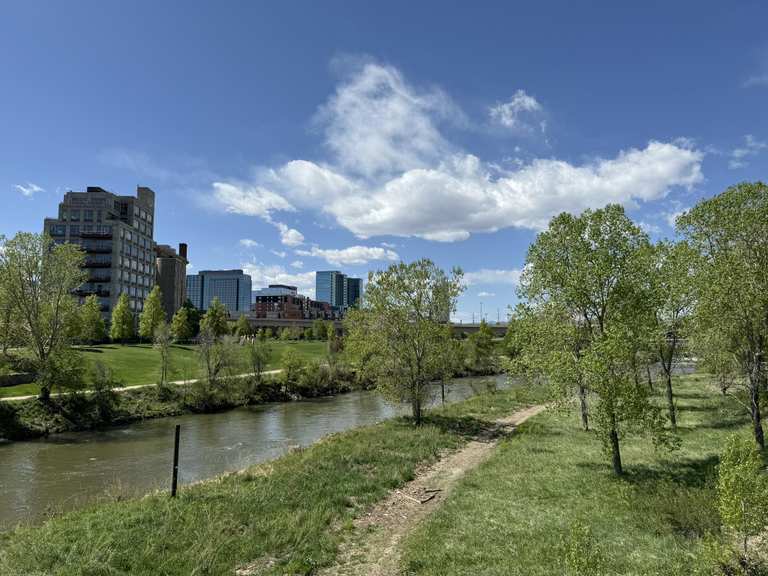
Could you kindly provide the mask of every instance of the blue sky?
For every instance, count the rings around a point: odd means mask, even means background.
[[[528,245],[552,214],[620,201],[654,238],[671,235],[674,214],[738,181],[765,179],[768,166],[768,5],[764,2],[359,2],[25,2],[4,1],[0,10],[0,234],[39,229],[65,192],[97,184],[118,193],[134,193],[137,183],[157,191],[156,240],[165,243],[189,242],[193,269],[246,267],[257,285],[289,281],[312,293],[314,270],[334,268],[359,276],[396,260],[428,256],[444,267],[462,266],[468,285],[456,316],[467,321],[482,310],[494,321],[514,300],[515,283]]]

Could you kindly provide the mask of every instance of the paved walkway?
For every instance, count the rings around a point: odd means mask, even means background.
[[[158,386],[154,384],[147,384],[133,385],[113,388],[112,390],[116,392],[121,392],[144,388]],[[16,396],[0,398],[0,401],[17,401],[33,399],[39,397],[36,395],[24,395],[20,396]],[[201,380],[199,379],[193,379],[189,380],[180,380],[167,382],[168,384],[177,386],[193,384]],[[284,369],[276,369],[262,372],[262,376],[272,375],[280,373]],[[255,375],[251,372],[234,375],[233,378],[243,378]],[[67,396],[72,392],[65,392],[63,393],[52,393],[51,397]],[[78,391],[78,393],[93,394],[94,390],[85,390],[83,391]]]

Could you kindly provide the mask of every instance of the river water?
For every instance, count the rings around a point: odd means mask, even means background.
[[[40,522],[53,512],[75,508],[107,494],[135,495],[170,486],[174,425],[181,424],[180,464],[179,483],[186,484],[278,457],[294,446],[306,446],[329,434],[375,423],[407,411],[406,407],[389,404],[373,391],[362,391],[324,398],[294,402],[269,404],[204,415],[186,415],[145,421],[102,431],[67,433],[30,441],[0,444],[0,531],[8,529],[21,522]],[[447,388],[447,401],[454,402],[506,384],[503,376],[455,379]],[[431,403],[440,403],[439,386]]]

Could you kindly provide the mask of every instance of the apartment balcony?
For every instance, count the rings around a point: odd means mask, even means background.
[[[94,274],[88,276],[87,282],[92,284],[99,283],[111,283],[111,275],[92,275]]]
[[[92,260],[86,259],[84,266],[86,268],[112,268],[112,263],[110,259],[110,261],[96,260]]]
[[[113,238],[113,232],[96,231],[83,231],[79,234],[83,238]]]
[[[95,295],[101,297],[110,297],[110,290],[106,289],[100,289],[88,288],[81,287],[75,290],[75,292],[78,296],[82,296]]]
[[[112,246],[95,246],[83,245],[82,247],[84,251],[88,253],[107,254],[112,254]]]

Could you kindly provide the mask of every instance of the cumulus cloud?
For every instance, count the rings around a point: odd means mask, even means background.
[[[322,249],[314,245],[310,250],[297,250],[296,254],[302,256],[308,256],[320,258],[332,265],[338,266],[363,265],[373,261],[395,261],[399,259],[398,254],[392,250],[379,247],[357,246],[353,246],[342,249]]]
[[[470,286],[476,285],[501,284],[511,285],[515,286],[519,284],[522,271],[518,269],[482,269],[475,271],[465,272],[463,278],[465,285]]]
[[[743,146],[738,147],[732,150],[730,154],[730,159],[728,165],[730,169],[736,169],[744,167],[748,165],[748,158],[758,155],[763,150],[768,148],[768,144],[766,142],[755,139],[753,135],[749,134],[744,136],[744,142]]]
[[[299,260],[295,260],[291,262],[290,266],[296,269],[301,269],[305,266],[304,265],[303,261]]]
[[[239,239],[239,244],[244,247],[247,248],[256,248],[261,246],[262,245],[258,242],[249,238]]]
[[[284,251],[280,251],[272,249],[271,248],[270,253],[280,258],[285,258],[287,254],[288,253]]]
[[[35,193],[44,192],[45,190],[41,187],[31,182],[27,182],[26,184],[18,184],[13,187],[24,196],[27,197],[32,197]]]
[[[287,246],[294,247],[303,244],[304,240],[303,234],[281,222],[275,222],[274,225],[278,228],[280,235],[281,243]]]
[[[526,129],[530,128],[529,122],[532,117],[543,111],[541,104],[532,96],[528,94],[523,90],[519,88],[509,101],[503,103],[499,102],[489,108],[489,116],[491,121],[505,128],[515,130]],[[546,121],[540,121],[539,125],[542,132],[546,132]]]
[[[229,211],[271,219],[274,212],[307,209],[324,213],[360,238],[387,235],[451,242],[467,239],[473,233],[490,232],[509,227],[542,229],[551,217],[562,211],[577,212],[611,202],[629,205],[664,198],[673,187],[690,188],[702,180],[701,165],[704,154],[683,141],[664,142],[651,141],[646,146],[619,151],[614,157],[598,158],[579,164],[551,158],[533,159],[508,169],[487,162],[447,141],[439,126],[456,106],[441,91],[420,89],[410,85],[394,67],[368,62],[344,80],[318,114],[318,122],[324,131],[330,158],[325,162],[294,160],[277,167],[258,169],[253,183],[218,183],[213,187],[217,200]],[[535,111],[541,105],[523,92],[518,92],[508,104],[507,110]],[[508,118],[499,110],[498,119]]]
[[[315,272],[292,273],[286,270],[286,268],[280,265],[266,265],[259,262],[251,261],[240,264],[245,273],[250,275],[254,289],[268,286],[270,284],[283,284],[297,286],[299,293],[315,298]]]
[[[491,292],[483,291],[479,292],[478,292],[477,296],[481,298],[488,297],[493,297],[497,294]]]

